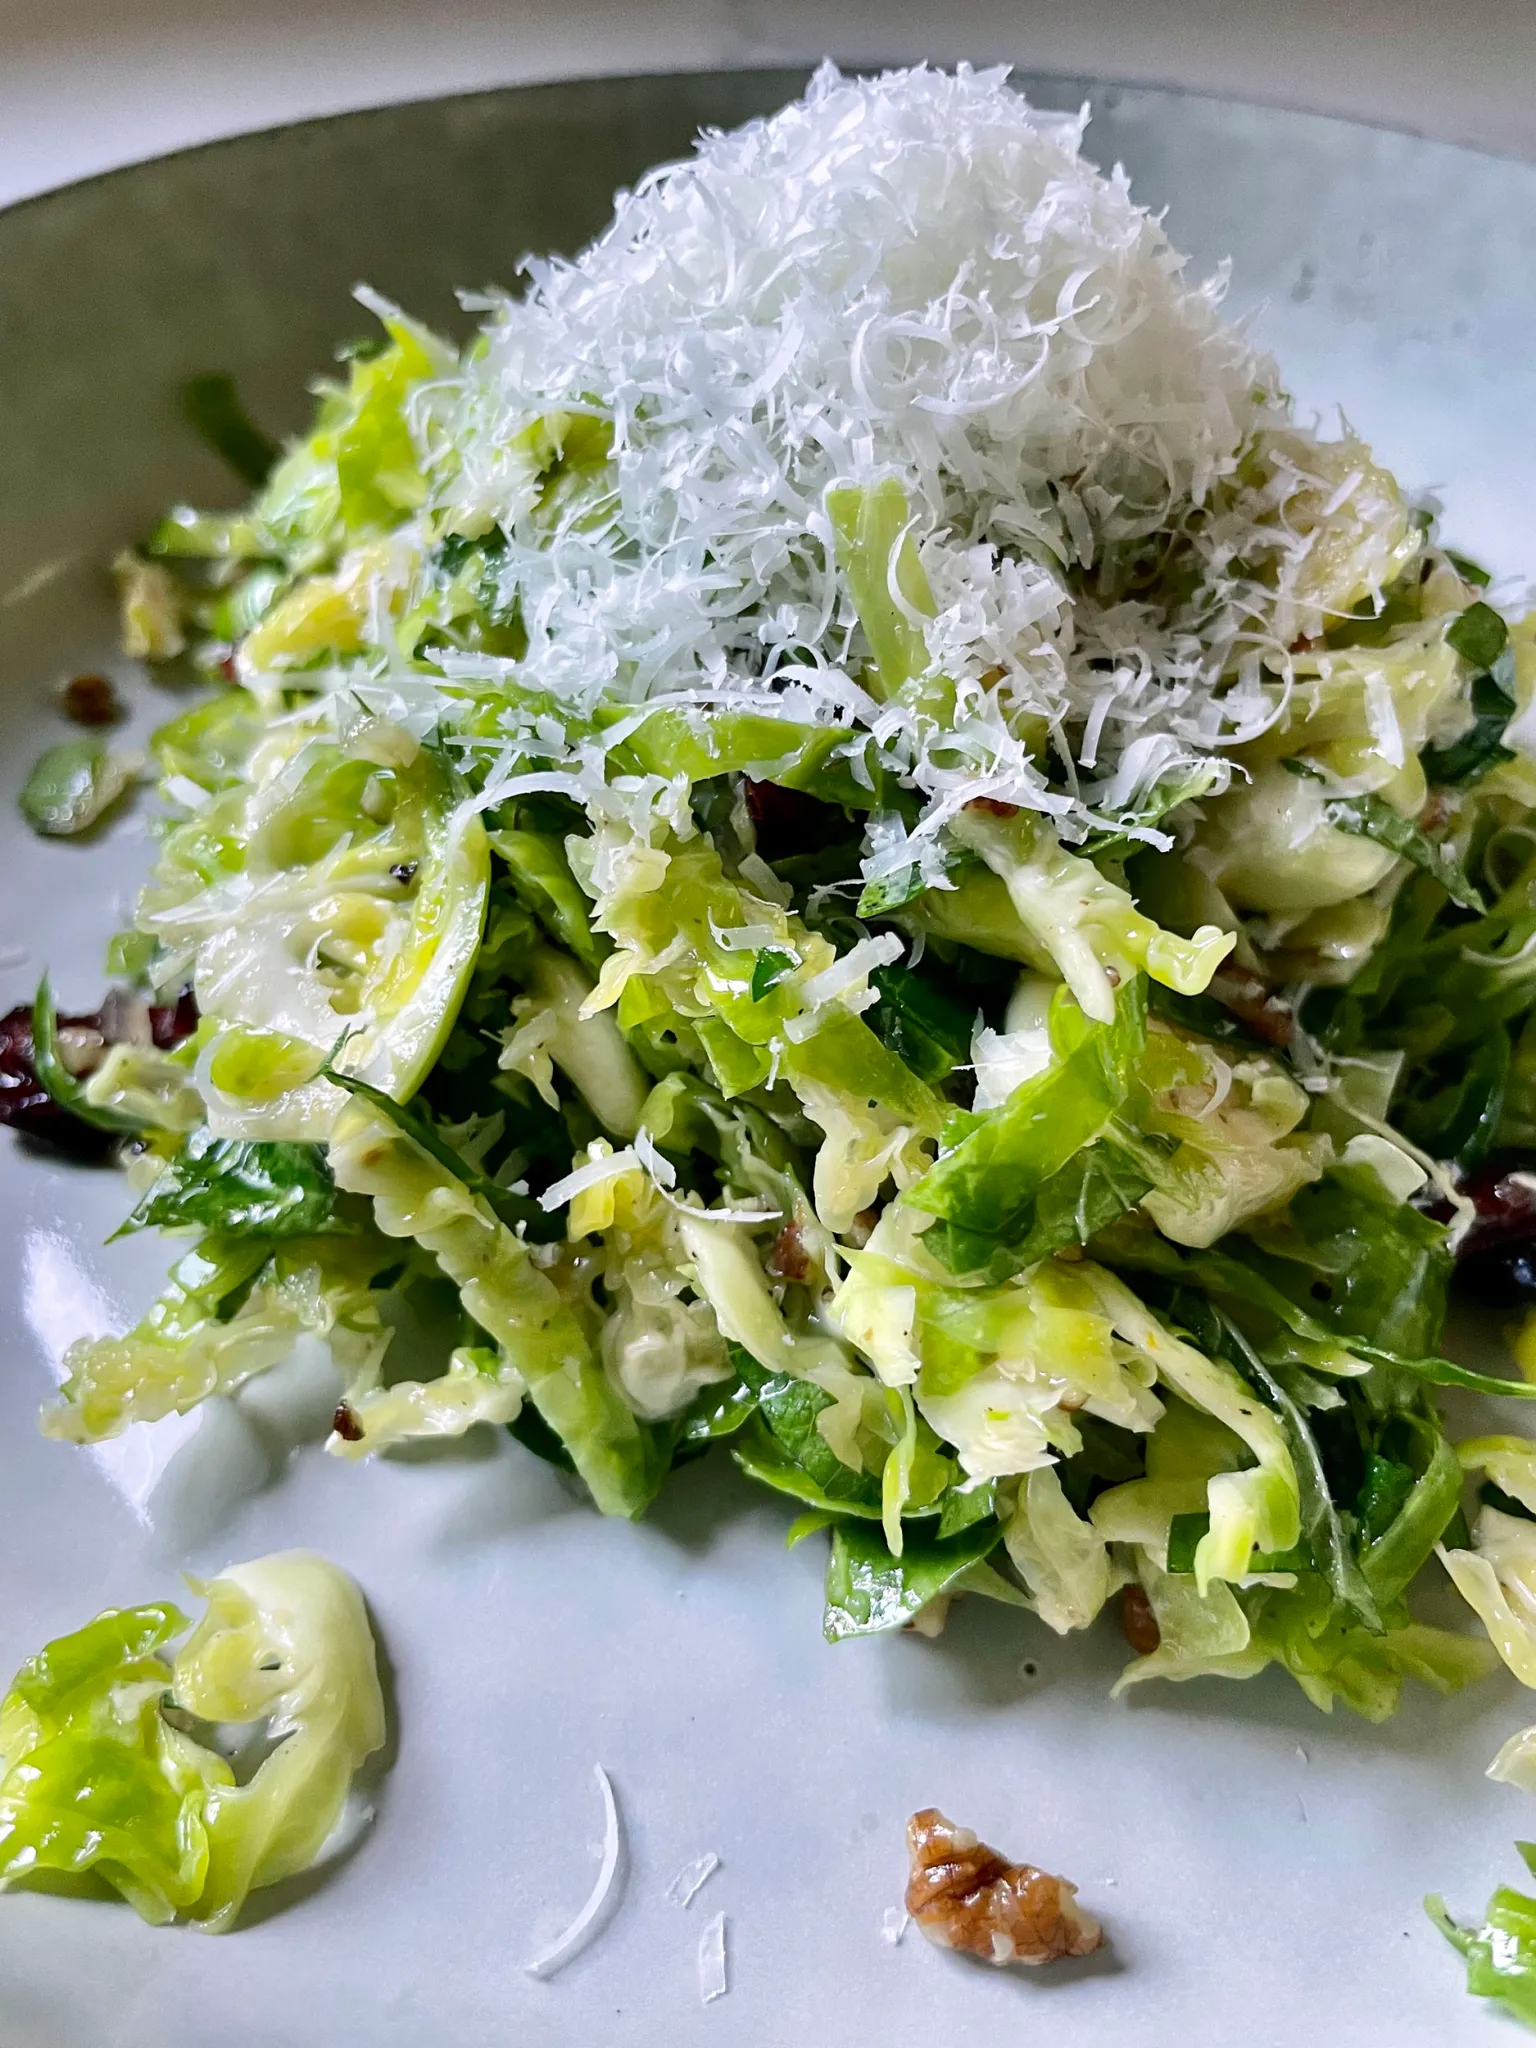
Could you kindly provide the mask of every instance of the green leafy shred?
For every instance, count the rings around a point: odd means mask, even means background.
[[[1506,647],[1509,637],[1508,627],[1502,616],[1484,601],[1478,600],[1458,615],[1446,629],[1445,640],[1474,670],[1485,671],[1491,669]]]
[[[334,1184],[320,1149],[311,1145],[216,1138],[203,1126],[191,1133],[179,1151],[167,1159],[159,1175],[117,1233],[121,1235],[147,1228],[174,1229],[198,1227],[272,1238],[307,1236],[346,1226],[338,1214]]]
[[[994,1520],[982,1520],[946,1537],[909,1537],[900,1559],[893,1556],[877,1527],[845,1522],[834,1526],[826,1580],[825,1635],[831,1643],[903,1627],[945,1595],[961,1590],[970,1573],[999,1547],[1002,1533]]]
[[[1452,1919],[1440,1895],[1430,1895],[1423,1901],[1430,1918],[1466,1961],[1466,1989],[1472,1995],[1498,2002],[1510,2016],[1536,2032],[1536,1900],[1508,1886],[1499,1886],[1490,1899],[1480,1926],[1465,1926]],[[1515,1844],[1528,1870],[1536,1877],[1536,1844],[1521,1841]]]
[[[355,1770],[385,1742],[385,1723],[372,1633],[358,1588],[338,1568],[311,1553],[295,1551],[232,1567],[200,1587],[209,1609],[171,1662],[166,1647],[188,1627],[180,1611],[166,1603],[105,1612],[82,1629],[53,1641],[22,1667],[0,1706],[0,1888],[52,1874],[95,1878],[116,1890],[153,1924],[184,1916],[212,1933],[231,1928],[251,1891],[297,1874],[312,1864],[339,1817]],[[224,1754],[186,1728],[193,1724],[259,1724],[275,1745],[243,1783]]]
[[[1323,815],[1331,826],[1371,840],[1406,858],[1441,884],[1454,904],[1480,914],[1488,908],[1482,895],[1467,876],[1463,864],[1445,843],[1431,838],[1417,823],[1405,816],[1383,798],[1370,793],[1359,795],[1330,795],[1324,800]],[[1287,764],[1303,774],[1311,772],[1304,761]]]
[[[239,399],[234,379],[226,373],[206,373],[186,380],[180,394],[182,414],[195,433],[249,485],[256,488],[264,484],[278,456],[278,447],[250,418]]]

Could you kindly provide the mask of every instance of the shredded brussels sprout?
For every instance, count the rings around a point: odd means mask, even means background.
[[[645,181],[590,250],[502,298],[463,352],[366,294],[382,325],[277,459],[216,378],[193,396],[203,425],[260,484],[234,514],[174,510],[120,567],[127,645],[157,660],[181,648],[218,685],[154,736],[162,817],[154,866],[115,957],[162,995],[193,993],[197,1028],[174,1044],[94,1044],[41,993],[29,1023],[39,1099],[136,1157],[134,1227],[182,1234],[168,1288],[133,1331],[77,1345],[46,1429],[84,1443],[238,1388],[307,1331],[329,1339],[346,1383],[329,1446],[342,1459],[493,1427],[564,1468],[605,1514],[642,1514],[676,1465],[718,1444],[830,1544],[827,1634],[938,1626],[954,1598],[983,1594],[1073,1631],[1122,1593],[1145,1646],[1121,1684],[1286,1670],[1315,1703],[1381,1719],[1409,1679],[1448,1691],[1488,1668],[1490,1646],[1419,1620],[1414,1587],[1436,1552],[1511,1669],[1536,1684],[1536,1449],[1504,1434],[1451,1446],[1436,1390],[1534,1391],[1442,1355],[1451,1263],[1505,1260],[1536,1133],[1536,637],[1359,442],[1298,425],[1272,367],[1184,273],[1157,220],[1082,162],[1076,124],[1033,113],[999,75],[918,70],[855,81],[824,69],[796,109]],[[128,1714],[165,1810],[194,1799],[213,1843],[123,1882],[183,1913],[304,1857],[374,1724],[341,1708],[312,1753],[291,1737],[266,1821],[141,1702]],[[254,1643],[277,1591],[230,1577],[177,1671],[211,1712],[217,1642]],[[437,1317],[438,1345],[384,1358],[404,1310]],[[161,1639],[149,1621],[118,1645],[128,1688]]]

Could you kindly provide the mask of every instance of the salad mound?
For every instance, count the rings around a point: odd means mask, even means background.
[[[909,71],[858,81],[824,68],[803,100],[649,176],[574,262],[536,262],[461,352],[367,293],[380,321],[242,510],[174,510],[119,568],[131,645],[154,659],[189,650],[215,689],[159,731],[159,857],[112,964],[162,1005],[190,985],[197,1015],[178,1036],[124,1026],[85,1058],[45,993],[30,1022],[40,1084],[72,1119],[127,1139],[136,1228],[193,1238],[140,1326],[76,1346],[48,1432],[85,1443],[233,1389],[316,1331],[348,1377],[328,1448],[349,1459],[489,1421],[576,1474],[603,1513],[640,1515],[676,1465],[718,1443],[829,1538],[827,1635],[937,1625],[963,1592],[1032,1608],[1055,1631],[1082,1629],[1123,1589],[1136,1655],[1122,1683],[1286,1669],[1318,1705],[1388,1715],[1406,1677],[1451,1690],[1495,1661],[1487,1641],[1415,1620],[1407,1596],[1436,1547],[1507,1662],[1536,1669],[1536,1442],[1450,1442],[1435,1390],[1536,1394],[1448,1361],[1440,1338],[1457,1247],[1501,1275],[1536,1123],[1536,624],[1506,618],[1361,443],[1300,425],[1276,374],[1126,190],[1082,159],[1082,121],[1035,113],[999,73]],[[390,1347],[404,1308],[451,1320],[442,1370]]]

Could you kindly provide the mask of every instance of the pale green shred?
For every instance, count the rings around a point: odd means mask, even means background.
[[[207,1933],[232,1928],[250,1892],[310,1869],[338,1825],[357,1769],[384,1745],[387,1727],[372,1630],[359,1588],[342,1570],[311,1552],[295,1550],[236,1565],[193,1587],[208,1609],[169,1663],[166,1647],[188,1624],[168,1603],[106,1612],[77,1632],[51,1642],[18,1673],[0,1708],[0,1888],[54,1875],[102,1879],[154,1924],[182,1916]],[[208,1724],[226,1734],[238,1725],[271,1745],[253,1772],[239,1780]]]

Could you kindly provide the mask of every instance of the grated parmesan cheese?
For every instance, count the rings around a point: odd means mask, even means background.
[[[727,1952],[727,1922],[723,1912],[715,1915],[702,1931],[698,1949],[698,1968],[701,2002],[707,2004],[725,1995],[728,1989]]]
[[[550,1213],[566,1205],[576,1196],[593,1186],[640,1168],[642,1163],[638,1151],[631,1146],[615,1151],[605,1151],[548,1186],[539,1198],[541,1208]]]
[[[702,1887],[720,1866],[720,1858],[715,1852],[706,1852],[679,1871],[668,1886],[666,1895],[673,1903],[686,1910]]]
[[[1133,203],[1123,171],[1103,177],[1080,153],[1086,117],[1034,111],[1000,71],[918,69],[853,80],[824,64],[802,100],[734,132],[705,134],[688,160],[653,172],[619,200],[611,227],[577,259],[528,259],[526,293],[475,301],[489,312],[483,350],[423,397],[422,436],[444,459],[431,516],[469,534],[502,529],[502,599],[517,604],[529,638],[523,657],[445,657],[449,687],[501,682],[502,757],[485,799],[557,788],[638,824],[676,799],[656,776],[608,777],[589,717],[600,702],[734,708],[845,727],[861,743],[848,759],[867,778],[863,736],[925,801],[919,820],[874,819],[871,878],[915,865],[929,885],[943,882],[942,825],[979,794],[1049,814],[1069,842],[1112,823],[1153,839],[1156,790],[1205,761],[1217,790],[1227,770],[1210,755],[1265,728],[1277,711],[1262,683],[1307,623],[1292,594],[1318,525],[1292,529],[1289,494],[1309,489],[1320,517],[1370,498],[1371,476],[1305,462],[1272,366],[1219,311],[1226,276],[1192,282],[1157,218]],[[957,700],[943,731],[867,694],[867,646],[833,556],[827,490],[895,477],[904,489],[934,615],[920,615],[890,586]],[[611,459],[595,491],[574,496],[550,529],[519,433],[552,412],[611,423]],[[1259,434],[1285,428],[1288,466],[1261,491],[1237,475]],[[1147,597],[1137,566],[1149,548],[1182,550],[1178,600]],[[1266,586],[1245,568],[1257,549],[1281,565]]]
[[[539,1977],[551,1976],[578,1953],[597,1932],[617,1878],[622,1852],[622,1833],[611,1781],[600,1763],[593,1766],[603,1805],[604,1833],[599,1870],[592,1889],[584,1905],[566,1930],[524,1966],[527,1973]]]

